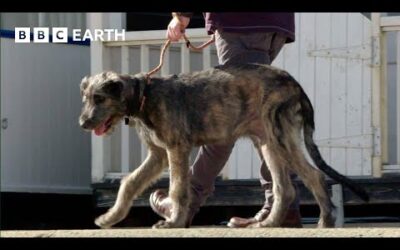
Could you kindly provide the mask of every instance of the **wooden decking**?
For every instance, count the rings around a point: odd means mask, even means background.
[[[225,180],[217,179],[216,186],[214,194],[208,200],[205,206],[259,206],[263,204],[264,200],[263,192],[258,180]],[[355,181],[365,188],[370,195],[370,204],[400,204],[400,175],[391,175],[380,178],[364,178],[355,179]],[[92,185],[94,192],[95,206],[101,208],[111,207],[114,203],[117,191],[119,186],[120,178],[107,179],[104,183],[97,183]],[[139,207],[148,206],[148,198],[150,193],[156,189],[161,188],[168,188],[168,179],[162,179],[150,188],[133,203],[133,206]],[[301,205],[312,205],[316,204],[311,194],[300,181],[296,181],[300,195]],[[360,205],[365,203],[345,187],[343,190],[343,199],[344,205]],[[336,183],[328,179],[329,188]]]
[[[193,227],[186,229],[160,229],[140,228],[116,228],[104,230],[34,230],[28,231],[24,230],[12,231],[1,231],[1,238],[18,237],[31,237],[50,238],[54,237],[58,238],[63,237],[95,237],[118,238],[153,237],[159,238],[170,237],[178,238],[185,237],[200,238],[204,237],[211,238],[239,238],[243,237],[266,238],[285,238],[310,237],[314,238],[318,237],[325,238],[345,237],[358,238],[381,237],[387,237],[400,238],[400,223],[392,223],[390,224],[367,224],[345,225],[345,228],[323,229],[317,229],[314,224],[302,229],[282,228],[243,229],[232,229],[224,227]]]

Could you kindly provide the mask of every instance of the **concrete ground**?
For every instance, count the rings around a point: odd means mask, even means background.
[[[21,230],[9,231],[0,231],[0,237],[231,237],[235,238],[242,237],[281,237],[285,238],[294,237],[393,237],[400,238],[400,223],[386,223],[370,224],[347,224],[344,228],[324,229],[318,229],[313,225],[305,225],[305,228],[299,229],[280,228],[260,229],[232,229],[224,227],[196,227],[188,229],[165,229],[133,228],[121,228],[102,230],[39,230],[25,231]]]

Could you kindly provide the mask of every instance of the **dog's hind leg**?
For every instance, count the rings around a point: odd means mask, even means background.
[[[188,214],[188,207],[190,202],[189,181],[189,163],[190,147],[184,146],[176,147],[167,149],[168,161],[170,169],[170,181],[169,196],[172,202],[172,211],[170,219],[160,221],[153,226],[153,228],[182,228],[186,226],[186,222]]]
[[[320,210],[320,218],[318,223],[318,227],[333,227],[334,223],[331,212],[332,212],[333,205],[330,199],[326,185],[325,177],[323,173],[313,167],[309,164],[304,155],[300,147],[296,144],[291,151],[291,162],[290,166],[292,171],[298,175],[302,180],[305,185],[312,193],[315,199],[319,206]]]
[[[161,174],[163,170],[167,165],[167,159],[165,150],[154,146],[149,146],[147,158],[144,161],[134,172],[124,177],[121,182],[116,201],[113,207],[109,209],[106,213],[100,216],[95,220],[95,224],[103,228],[108,228],[124,219],[128,214],[132,204],[132,200],[141,194],[149,185],[157,180]]]
[[[287,150],[286,158],[289,162],[288,169],[298,175],[302,180],[305,185],[312,193],[320,208],[320,219],[318,225],[320,227],[333,227],[333,221],[331,213],[333,206],[328,193],[326,186],[325,178],[322,172],[314,168],[307,160],[301,146],[301,139],[300,135],[301,129],[301,123],[291,122],[285,119],[282,123],[286,132],[282,140]],[[289,118],[293,118],[295,116],[289,116]]]

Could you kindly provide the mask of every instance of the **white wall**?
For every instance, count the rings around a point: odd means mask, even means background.
[[[1,38],[1,118],[8,118],[8,129],[1,129],[1,191],[12,192],[82,193],[90,193],[90,134],[83,131],[78,124],[78,117],[80,113],[81,105],[79,86],[81,78],[90,73],[90,52],[88,46],[82,46],[63,44],[16,44],[13,39]]]

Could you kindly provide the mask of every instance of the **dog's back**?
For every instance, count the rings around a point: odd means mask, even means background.
[[[153,119],[165,119],[174,122],[168,130],[171,137],[185,135],[188,142],[194,145],[202,145],[206,143],[216,143],[228,140],[235,141],[238,137],[251,135],[260,129],[262,118],[268,112],[268,108],[277,105],[300,95],[301,91],[300,85],[286,72],[267,65],[250,64],[246,65],[233,65],[221,66],[205,71],[183,74],[166,78],[153,78],[148,100],[156,107],[161,109],[162,116],[154,117]]]

